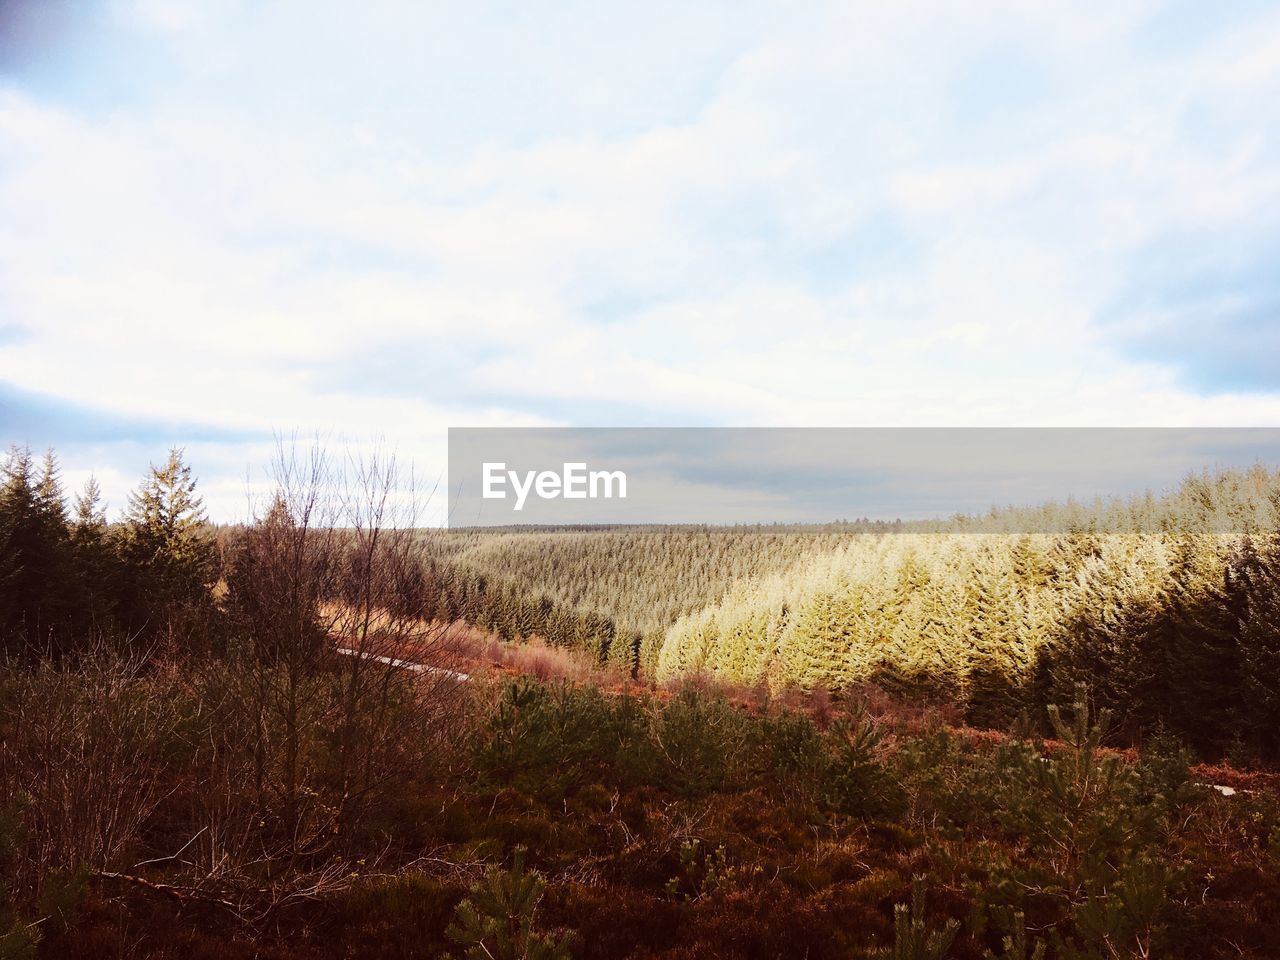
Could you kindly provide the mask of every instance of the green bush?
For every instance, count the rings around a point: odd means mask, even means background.
[[[809,718],[799,713],[785,712],[766,718],[760,722],[761,754],[761,766],[765,781],[772,784],[781,795],[789,799],[813,800],[820,793],[829,769],[828,746],[822,734]]]
[[[922,876],[913,879],[911,904],[900,903],[894,906],[894,945],[883,950],[878,955],[885,960],[945,960],[959,930],[959,921],[949,918],[941,929],[932,929],[928,923],[925,915],[926,883]]]
[[[759,873],[759,869],[746,867],[730,862],[724,843],[711,848],[697,838],[682,843],[679,853],[679,866],[677,874],[669,879],[665,888],[668,896],[689,901],[694,901],[719,894],[725,894],[740,888],[745,882]]]
[[[1045,960],[1047,944],[1038,938],[1029,941],[1023,913],[1019,911],[1014,911],[1011,918],[1012,931],[1003,938],[1001,953],[988,950],[984,952],[984,960]]]
[[[37,950],[42,938],[37,926],[23,921],[10,912],[0,909],[0,960],[34,960]]]
[[[450,939],[462,946],[466,960],[568,960],[570,943],[566,937],[558,939],[533,932],[535,914],[546,885],[540,874],[525,869],[525,849],[519,846],[514,852],[512,866],[506,870],[491,866],[485,877],[457,907],[454,921],[447,930]]]
[[[477,766],[484,780],[497,787],[515,787],[545,798],[556,798],[584,784],[596,782],[642,782],[652,771],[653,751],[648,739],[645,714],[637,701],[630,697],[610,698],[597,689],[564,682],[549,686],[523,677],[508,684],[486,727],[476,753]]]
[[[875,723],[866,718],[851,720],[841,718],[832,725],[828,739],[830,744],[827,762],[824,799],[833,810],[843,813],[882,819],[899,817],[905,808],[905,792],[890,772],[877,758],[876,753],[883,736]]]
[[[664,762],[664,782],[673,789],[690,796],[700,796],[723,788],[740,775],[749,750],[750,719],[722,697],[702,694],[687,688],[656,712],[652,728],[654,741]]]

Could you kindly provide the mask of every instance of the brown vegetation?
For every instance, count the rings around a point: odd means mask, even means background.
[[[1280,935],[1280,803],[1276,774],[1204,764],[1157,724],[1132,726],[1109,740],[1106,711],[1079,685],[1055,708],[982,730],[943,687],[911,698],[860,677],[831,688],[701,669],[656,682],[586,644],[555,644],[524,628],[518,644],[438,611],[430,544],[418,532],[395,463],[284,452],[277,465],[278,491],[250,526],[211,537],[179,456],[149,479],[122,530],[64,517],[55,480],[36,484],[18,462],[0,507],[6,537],[0,583],[24,585],[3,595],[5,656],[0,671],[0,959],[52,958],[555,957],[719,957],[1184,958],[1269,957]],[[1191,666],[1245,635],[1263,660],[1272,643],[1269,540],[1231,556],[1250,577],[1230,622],[1203,618],[1210,606],[1148,607],[1105,622],[1114,640],[1143,624],[1142,643],[1173,630]],[[86,587],[64,603],[24,575],[31,564]],[[1249,703],[1269,710],[1264,675],[1255,675]],[[1191,692],[1217,704],[1212,684]],[[1078,651],[1101,639],[1082,633]]]

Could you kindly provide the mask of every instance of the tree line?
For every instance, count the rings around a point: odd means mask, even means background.
[[[141,481],[118,523],[107,523],[94,481],[68,503],[55,456],[13,447],[4,465],[0,504],[0,637],[6,650],[57,653],[105,636],[136,648],[181,643],[186,651],[242,645],[314,658],[327,635],[396,636],[463,619],[508,640],[537,636],[656,683],[701,673],[737,684],[841,690],[873,682],[897,694],[958,702],[975,724],[1000,726],[1069,698],[1082,680],[1129,734],[1165,728],[1210,752],[1239,749],[1270,758],[1280,753],[1280,479],[1263,469],[1192,476],[1169,494],[1095,504],[1059,504],[907,527],[854,523],[827,527],[657,528],[515,532],[421,530],[407,517],[386,532],[387,477],[366,466],[343,479],[348,494],[337,497],[331,462],[296,457],[279,465],[280,487],[252,524],[216,530],[207,523],[190,468],[176,449]],[[280,597],[291,597],[293,613],[282,620]],[[390,615],[394,629],[373,628]],[[380,618],[356,618],[376,606]]]
[[[509,640],[536,635],[555,645],[581,650],[625,672],[639,673],[642,659],[652,668],[652,655],[668,628],[681,618],[716,602],[738,583],[752,581],[824,554],[864,533],[900,529],[900,524],[857,521],[829,525],[708,527],[704,526],[539,529],[529,531],[469,530],[423,531],[428,567],[423,580],[423,606],[444,621],[464,619]]]
[[[181,450],[173,449],[161,466],[153,465],[129,500],[120,522],[109,525],[97,482],[92,477],[70,503],[63,489],[57,457],[52,450],[37,459],[27,447],[11,447],[0,471],[0,639],[6,652],[61,653],[92,638],[127,637],[144,644],[181,635],[184,643],[207,630],[215,609],[211,589],[218,576],[218,552],[189,465],[184,462]]]

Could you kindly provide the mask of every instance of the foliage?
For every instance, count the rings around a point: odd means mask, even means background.
[[[1045,960],[1048,945],[1038,938],[1029,942],[1025,924],[1025,917],[1021,911],[1014,911],[1012,917],[1013,931],[1002,939],[1002,950],[998,954],[990,950],[985,951],[984,956],[985,960]]]
[[[37,948],[42,938],[39,929],[35,924],[27,923],[0,910],[0,960],[34,960]]]
[[[746,880],[759,873],[759,868],[751,869],[730,863],[724,843],[710,850],[698,837],[681,843],[679,854],[679,865],[677,873],[667,881],[665,889],[668,895],[690,901],[727,893],[739,888]]]
[[[507,786],[521,786],[548,795],[561,795],[577,786],[604,778],[620,782],[637,782],[650,774],[655,756],[646,734],[647,720],[639,704],[628,696],[611,702],[597,689],[576,687],[565,682],[549,685],[522,678],[506,683],[475,755],[479,771],[492,782]]]
[[[877,725],[866,717],[840,718],[831,728],[828,739],[832,745],[827,758],[824,798],[831,807],[839,812],[887,818],[899,815],[905,801],[901,788],[889,772],[875,757],[883,736]]]
[[[886,960],[945,960],[959,929],[959,922],[950,918],[941,929],[931,929],[927,922],[925,912],[926,882],[924,877],[915,877],[912,883],[911,905],[901,903],[894,906],[894,945],[879,954]]]
[[[213,542],[189,467],[174,449],[163,467],[154,467],[131,501],[123,523],[113,529],[107,522],[97,483],[91,476],[69,516],[57,459],[51,450],[38,465],[27,448],[11,447],[0,482],[0,641],[8,651],[26,655],[63,654],[105,638],[156,639],[167,631],[203,636],[214,613],[209,589],[216,576]]]
[[[463,947],[466,960],[567,960],[569,953],[568,938],[557,939],[534,932],[533,927],[537,907],[545,889],[545,881],[537,872],[525,870],[525,847],[516,847],[510,869],[490,868],[485,877],[457,907],[455,918],[448,931],[449,937]]]
[[[120,597],[121,618],[129,631],[157,637],[181,631],[188,634],[206,623],[213,612],[210,590],[216,574],[214,546],[190,466],[183,459],[183,450],[174,448],[162,466],[152,465],[148,475],[129,499],[120,534],[120,548],[124,573]]]
[[[57,461],[51,450],[38,465],[28,449],[12,447],[0,475],[0,639],[20,640],[21,644],[40,648],[59,647],[82,614],[76,590],[65,505]]]
[[[997,537],[958,526],[899,536],[868,528],[714,531],[689,529],[409,534],[305,519],[305,500],[283,495],[248,528],[220,531],[208,563],[185,564],[211,537],[182,464],[143,485],[157,506],[110,525],[91,485],[68,512],[53,461],[15,452],[0,499],[0,595],[6,655],[0,668],[0,956],[314,958],[438,956],[453,941],[471,956],[566,956],[570,929],[593,956],[778,957],[923,956],[1012,960],[1152,956],[1189,960],[1271,956],[1280,937],[1280,804],[1275,773],[1195,765],[1196,752],[1275,757],[1278,555],[1270,477],[1201,479],[1153,512],[1182,520],[1157,533],[1089,528],[1028,536],[1019,516]],[[671,682],[620,685],[617,672],[586,671],[584,684],[476,672],[469,684],[389,667],[375,652],[431,657],[432,618],[457,616],[589,650],[620,667],[635,659]],[[184,568],[158,606],[141,610],[130,587]],[[165,512],[175,518],[172,556],[136,550]],[[1240,511],[1239,536],[1195,511]],[[126,625],[139,616],[157,629],[132,650]],[[336,637],[376,657],[330,656]],[[511,846],[525,847],[505,869],[492,861]],[[1015,731],[976,730],[959,717]]]

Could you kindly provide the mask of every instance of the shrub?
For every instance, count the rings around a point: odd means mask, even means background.
[[[1104,710],[1093,716],[1084,686],[1078,688],[1070,721],[1056,706],[1049,709],[1050,720],[1062,746],[1053,751],[1023,743],[1006,752],[1005,824],[1027,841],[1036,861],[1022,872],[1025,881],[1037,876],[1035,886],[1057,905],[1059,919],[1071,921],[1052,935],[1056,952],[1064,957],[1093,956],[1090,950],[1121,951],[1123,943],[1148,952],[1159,939],[1170,877],[1154,856],[1162,816],[1168,809],[1163,799],[1179,780],[1176,759],[1150,763],[1146,791],[1138,770],[1117,754],[1100,749],[1109,714]]]
[[[1038,938],[1029,943],[1024,916],[1021,911],[1015,911],[1012,916],[1012,932],[1003,937],[1001,953],[997,954],[990,950],[984,951],[984,960],[1045,960],[1047,944]]]
[[[809,718],[799,713],[786,711],[776,716],[766,717],[760,722],[761,752],[765,776],[784,797],[811,800],[820,791],[828,769],[828,747],[821,733]]]
[[[545,888],[545,882],[539,873],[525,870],[525,849],[518,846],[514,852],[512,866],[507,870],[491,867],[482,882],[473,888],[469,897],[458,905],[453,923],[448,930],[449,937],[463,947],[466,960],[568,960],[570,943],[567,938],[557,939],[535,933],[532,928],[537,907]]]
[[[336,901],[339,924],[336,937],[351,954],[387,956],[393,943],[399,949],[392,955],[407,958],[437,958],[448,944],[443,934],[458,900],[456,887],[419,871],[408,871],[394,876],[374,878],[360,882]]]
[[[40,931],[35,924],[26,923],[8,911],[0,910],[0,960],[34,960],[37,948],[41,941]]]
[[[900,785],[875,755],[883,736],[875,723],[867,718],[853,720],[842,719],[833,723],[828,737],[831,747],[828,756],[825,789],[825,799],[829,806],[838,812],[876,818],[884,818],[900,815],[905,806],[905,795]]]
[[[722,697],[702,695],[692,689],[685,689],[657,712],[653,725],[652,736],[665,761],[665,780],[672,788],[691,796],[702,795],[726,786],[739,772],[749,745],[747,741],[748,719]]]
[[[578,686],[564,682],[551,686],[521,677],[506,686],[477,749],[476,760],[481,774],[491,785],[519,787],[544,798],[556,798],[583,784],[621,778],[632,781],[649,776],[652,750],[647,738],[644,713],[630,696],[612,700],[595,688]]]
[[[926,883],[924,877],[915,877],[912,886],[912,897],[910,905],[901,903],[894,906],[894,943],[892,947],[882,950],[879,955],[884,960],[944,960],[958,932],[959,922],[950,918],[941,929],[930,929],[925,916]]]
[[[758,874],[760,870],[735,865],[730,862],[723,843],[710,850],[699,838],[683,842],[679,852],[679,872],[667,881],[666,890],[668,896],[692,901],[735,890],[749,878]]]
[[[1155,948],[1162,932],[1161,915],[1166,905],[1169,876],[1164,864],[1143,856],[1129,862],[1119,872],[1117,881],[1110,889],[1091,891],[1087,899],[1073,910],[1074,938],[1053,937],[1056,953],[1065,960],[1088,960],[1099,955],[1123,956],[1129,953],[1139,957],[1159,956],[1163,951]]]

